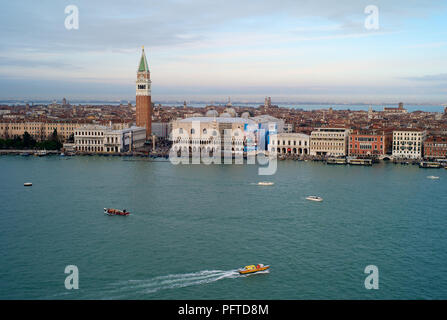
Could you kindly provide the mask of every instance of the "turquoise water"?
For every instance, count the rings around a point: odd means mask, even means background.
[[[321,163],[281,161],[275,176],[259,177],[255,166],[239,165],[186,165],[174,166],[167,162],[149,162],[143,159],[111,157],[36,157],[0,156],[0,200],[0,299],[332,299],[420,299],[447,299],[447,196],[447,169],[420,169],[416,166],[405,166],[382,163],[370,167],[328,166]],[[365,290],[363,269],[371,263],[379,268],[379,290]],[[270,273],[239,277],[236,268],[253,263],[271,264]],[[76,265],[79,269],[79,290],[65,290],[66,265]],[[133,214],[128,217],[110,217],[103,214],[103,207],[127,208]],[[306,201],[305,195],[318,194],[325,199],[321,203]],[[257,186],[257,181],[274,181],[274,186]],[[25,188],[22,183],[32,181],[33,187]],[[430,175],[438,175],[440,180],[426,179]]]

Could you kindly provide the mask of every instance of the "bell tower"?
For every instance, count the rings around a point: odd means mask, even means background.
[[[146,127],[146,139],[150,138],[151,134],[152,111],[151,96],[151,86],[150,73],[143,46],[139,65],[137,73],[136,88],[136,125],[140,127]]]

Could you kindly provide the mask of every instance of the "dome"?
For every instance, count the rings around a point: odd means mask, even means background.
[[[235,117],[237,116],[236,111],[232,108],[228,108],[230,107],[226,108],[225,107],[224,113],[227,113],[231,115],[231,117]]]
[[[217,111],[213,109],[211,110],[209,110],[206,112],[206,116],[209,117],[218,117],[219,115]]]
[[[241,114],[241,118],[248,119],[250,117],[250,113],[248,112],[244,112]]]
[[[201,117],[204,116],[200,113],[195,113],[191,116],[194,117]]]
[[[229,118],[233,117],[228,113],[223,113],[219,115],[221,116],[219,117]]]

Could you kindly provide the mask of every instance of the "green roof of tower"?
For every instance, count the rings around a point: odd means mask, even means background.
[[[148,64],[146,58],[144,50],[144,48],[143,46],[142,53],[139,65],[138,72],[149,72]]]

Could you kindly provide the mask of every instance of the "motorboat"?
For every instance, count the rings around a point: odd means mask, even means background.
[[[238,270],[239,273],[242,274],[249,274],[267,270],[271,267],[268,265],[259,264],[257,265],[251,265],[245,266],[245,267]]]
[[[110,216],[117,215],[123,216],[127,216],[131,213],[126,210],[127,209],[121,210],[110,208],[104,208],[104,213]]]
[[[320,202],[323,201],[323,198],[318,196],[307,196],[306,199],[307,200]]]
[[[420,168],[440,168],[442,167],[441,163],[437,162],[429,161],[422,161],[424,162],[420,162],[419,165]]]
[[[434,179],[432,180],[439,179],[439,176],[427,176],[428,179]]]
[[[32,186],[32,183],[30,182],[26,182],[25,181],[24,186]]]
[[[258,185],[263,186],[269,186],[274,185],[274,182],[258,182]]]

